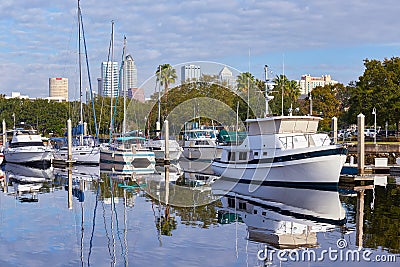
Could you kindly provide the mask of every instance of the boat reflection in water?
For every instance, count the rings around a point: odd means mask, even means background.
[[[8,191],[8,180],[12,183],[14,194],[17,199],[22,202],[38,202],[38,194],[43,186],[43,183],[50,181],[54,178],[53,172],[53,168],[36,168],[23,165],[16,164],[10,163],[6,163],[4,168],[5,170],[5,186]]]
[[[218,213],[219,222],[224,224],[236,221],[243,221],[247,226],[249,240],[261,243],[265,243],[279,249],[294,248],[314,247],[318,246],[317,233],[333,230],[336,225],[342,225],[346,222],[345,211],[341,204],[338,191],[334,190],[332,191],[313,189],[270,186],[260,186],[254,190],[249,190],[249,185],[243,184],[234,184],[221,178],[212,185],[213,193],[221,196],[222,206]]]

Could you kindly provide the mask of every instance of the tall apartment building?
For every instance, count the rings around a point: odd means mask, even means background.
[[[181,83],[193,81],[197,81],[200,79],[201,75],[201,67],[197,65],[186,65],[181,67]]]
[[[60,99],[64,101],[68,101],[68,79],[66,78],[49,78],[49,97],[52,98],[56,99]]]
[[[115,97],[119,95],[119,66],[118,62],[113,62],[110,61],[106,62],[102,62],[101,73],[101,80],[102,90],[101,95],[110,97],[112,93],[114,97]]]
[[[302,94],[309,94],[312,90],[318,86],[333,85],[338,83],[338,81],[332,80],[330,75],[324,75],[320,77],[313,77],[309,74],[304,74],[306,75],[302,75],[301,80],[297,81],[300,87],[301,93]]]
[[[131,88],[137,88],[137,68],[134,60],[131,55],[126,55],[123,69],[124,81],[124,85],[121,89],[120,95],[123,96],[123,92],[122,89],[124,88],[126,92]]]

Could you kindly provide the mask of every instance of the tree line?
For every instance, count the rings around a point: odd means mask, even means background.
[[[366,120],[366,125],[373,125],[374,121],[373,108],[377,111],[377,125],[389,124],[389,129],[400,129],[400,58],[394,57],[382,60],[364,59],[364,71],[358,80],[345,85],[340,83],[316,88],[306,98],[300,98],[300,88],[296,81],[290,80],[284,75],[278,75],[273,79],[274,89],[266,88],[265,82],[256,78],[250,72],[244,72],[237,76],[235,89],[211,75],[203,75],[198,82],[186,82],[170,89],[170,85],[175,83],[177,76],[174,68],[169,64],[160,65],[155,72],[158,81],[163,87],[160,100],[156,91],[145,104],[132,99],[127,99],[127,129],[132,130],[141,130],[150,134],[154,132],[156,123],[158,119],[158,103],[161,111],[160,117],[161,121],[171,116],[180,122],[179,117],[192,120],[202,115],[204,124],[219,123],[218,119],[229,113],[229,118],[226,123],[233,123],[237,115],[232,115],[232,111],[238,110],[238,117],[243,122],[246,118],[265,117],[265,91],[269,90],[268,94],[274,97],[269,103],[270,114],[282,115],[310,115],[310,105],[312,100],[312,115],[322,117],[319,130],[330,131],[331,117],[337,117],[341,128],[356,123],[358,113],[364,113]],[[16,123],[23,121],[34,126],[43,136],[62,136],[65,132],[67,119],[71,118],[74,126],[79,123],[79,105],[78,101],[70,102],[58,102],[41,99],[32,100],[26,99],[6,99],[3,94],[0,98],[0,120],[5,120],[9,130]],[[94,102],[97,122],[100,136],[105,137],[109,134],[111,117],[111,106],[113,106],[114,120],[114,132],[122,132],[123,110],[123,101],[122,97],[113,98],[96,96]],[[89,133],[95,134],[92,103],[84,104],[85,121],[89,124]],[[204,112],[200,112],[202,105],[206,107]]]

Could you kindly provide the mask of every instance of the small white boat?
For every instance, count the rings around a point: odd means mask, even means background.
[[[248,119],[247,137],[240,145],[223,147],[222,156],[213,161],[212,166],[213,171],[218,175],[244,183],[260,184],[283,183],[297,185],[323,186],[338,185],[340,173],[346,159],[347,149],[341,145],[332,144],[328,135],[323,133],[317,133],[318,123],[321,118],[309,116],[279,116],[255,119]]]
[[[148,140],[145,144],[144,146],[148,148],[152,151],[154,152],[156,160],[164,160],[165,158],[165,140],[161,139],[156,139],[152,140]],[[176,140],[168,140],[169,150],[169,159],[172,161],[178,161],[182,153],[182,149],[179,144]]]
[[[74,138],[72,144],[73,142],[72,149],[72,159],[75,163],[80,164],[100,164],[100,146],[95,146],[95,141],[93,136],[84,136],[82,145],[79,141],[79,138]],[[54,151],[54,159],[57,160],[66,161],[68,158],[68,149],[67,145],[66,140],[62,144],[62,146]]]
[[[217,134],[216,130],[210,129],[194,129],[190,130],[185,130],[185,139],[183,147],[182,145],[183,151],[183,156],[188,159],[193,160],[199,160],[210,161],[221,156],[221,149],[217,147]]]
[[[4,150],[4,155],[6,162],[25,164],[29,164],[42,163],[49,164],[53,158],[53,153],[51,148],[44,145],[41,136],[37,134],[35,130],[29,129],[18,128],[13,131],[13,136],[11,141],[8,145]]]
[[[102,146],[100,150],[100,161],[102,165],[107,167],[106,169],[114,170],[117,172],[127,173],[138,172],[142,173],[146,172],[149,173],[154,172],[155,168],[155,156],[153,152],[143,146],[145,138],[141,137],[119,137],[115,138],[113,143]]]

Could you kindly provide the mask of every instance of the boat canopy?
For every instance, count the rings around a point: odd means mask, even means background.
[[[280,116],[278,117],[269,117],[267,118],[249,119],[245,121],[248,123],[248,135],[278,134],[289,133],[316,133],[318,128],[318,124],[321,119],[320,117],[306,116]]]
[[[114,139],[117,141],[124,141],[137,140],[144,141],[147,139],[143,137],[131,136],[125,136],[123,137],[118,137]]]

